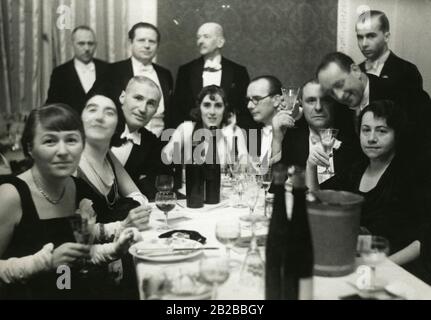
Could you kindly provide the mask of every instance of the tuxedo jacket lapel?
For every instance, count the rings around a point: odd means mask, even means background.
[[[225,59],[223,57],[221,62],[222,68],[221,87],[225,89],[224,90],[228,91],[230,88],[233,82],[233,71],[227,64]]]
[[[124,73],[122,76],[123,76],[123,80],[127,81],[126,85],[130,79],[134,76],[132,64],[131,58],[127,60],[126,60],[125,64]]]
[[[70,73],[69,73],[71,78],[70,81],[75,84],[76,88],[81,91],[81,94],[85,95],[85,92],[80,80],[77,72],[74,65],[74,61],[73,58],[70,62],[69,69],[70,67]]]
[[[162,91],[163,96],[166,104],[169,96],[170,96],[171,93],[169,92],[170,88],[169,83],[167,78],[163,76],[163,73],[162,73],[157,65],[153,63],[153,66],[156,72],[157,76],[159,80]]]
[[[202,57],[201,57],[193,67],[191,70],[191,78],[190,76],[191,85],[193,93],[192,97],[197,97],[199,93],[203,87],[203,81],[202,76],[204,64],[204,61]]]
[[[96,77],[96,81],[100,81],[100,80],[103,76],[102,69],[101,71],[101,66],[97,60],[94,60],[95,68]]]

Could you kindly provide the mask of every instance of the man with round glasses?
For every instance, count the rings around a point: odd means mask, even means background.
[[[273,76],[267,75],[255,78],[251,81],[247,89],[247,98],[248,102],[247,107],[254,120],[261,125],[261,129],[257,130],[256,134],[250,134],[248,143],[251,156],[259,156],[261,162],[269,161],[273,163],[281,160],[281,146],[284,135],[287,129],[294,127],[295,121],[301,117],[302,113],[301,109],[297,106],[290,112],[283,110],[282,85],[279,79]]]

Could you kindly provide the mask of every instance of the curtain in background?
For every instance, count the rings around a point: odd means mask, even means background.
[[[339,0],[338,11],[338,50],[350,55],[357,63],[361,62],[364,58],[357,45],[355,26],[358,15],[366,8],[384,11],[389,19],[391,37],[390,35],[389,47],[399,56],[416,64],[423,77],[424,83],[424,89],[431,95],[431,67],[429,55],[431,39],[431,32],[429,26],[431,19],[431,1],[427,0]]]
[[[158,25],[162,34],[162,40],[159,51],[158,60],[161,64],[167,67],[175,74],[178,66],[199,56],[196,44],[196,33],[198,28],[202,23],[212,21],[220,23],[224,28],[226,39],[223,55],[247,67],[251,77],[266,74],[276,75],[286,85],[300,85],[305,81],[313,77],[316,68],[323,55],[336,49],[337,25],[337,0],[215,0],[211,1],[193,0],[158,0]]]
[[[52,69],[72,58],[73,54],[71,43],[71,32],[75,26],[83,24],[89,25],[95,31],[98,43],[96,57],[111,62],[123,59],[128,55],[127,33],[128,29],[128,1],[98,0],[1,0],[0,5],[0,112],[26,112],[40,105],[45,101]]]

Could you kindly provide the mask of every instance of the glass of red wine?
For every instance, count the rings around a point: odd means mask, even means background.
[[[156,177],[155,186],[158,191],[162,192],[167,191],[172,191],[174,187],[174,180],[173,176],[169,175],[159,175]]]
[[[175,208],[177,198],[175,193],[171,191],[162,191],[156,193],[155,202],[157,208],[163,212],[165,216],[165,224],[159,228],[157,229],[160,231],[164,231],[169,230],[171,229],[168,223],[168,213]]]

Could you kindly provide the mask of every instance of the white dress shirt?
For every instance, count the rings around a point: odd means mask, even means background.
[[[120,146],[118,147],[112,147],[111,150],[112,152],[123,166],[124,166],[127,161],[129,157],[134,144],[140,145],[141,141],[141,135],[138,131],[130,132],[127,125],[126,124],[124,132],[121,134],[121,138],[127,139],[127,141]]]
[[[94,62],[92,61],[87,64],[85,64],[79,60],[78,59],[74,59],[74,66],[80,80],[82,86],[86,94],[91,89],[96,79],[96,75],[95,66]]]
[[[141,62],[132,56],[131,61],[132,59],[132,65],[134,76],[144,76],[149,78],[155,82],[158,86],[161,93],[161,97],[157,111],[154,115],[150,121],[145,127],[145,128],[153,133],[158,137],[160,136],[164,128],[164,109],[165,111],[163,92],[156,72],[152,64],[145,65]]]
[[[384,66],[384,65],[388,58],[390,54],[390,50],[386,50],[386,52],[380,57],[376,60],[374,61],[366,60],[365,63],[365,69],[367,73],[372,74],[379,77]]]
[[[266,126],[262,128],[261,145],[261,150],[260,159],[261,163],[263,163],[270,160],[272,156],[272,141],[273,137],[272,132],[272,125],[266,125]]]
[[[211,59],[206,60],[204,66],[204,70],[202,74],[203,83],[203,87],[210,85],[215,85],[220,86],[221,84],[222,70],[221,62],[222,58],[221,55],[217,55],[213,59],[209,60]],[[205,68],[210,68],[218,71],[206,71]]]
[[[370,93],[369,80],[367,77],[367,83],[365,87],[362,99],[359,105],[351,109],[355,110],[356,114],[356,116],[359,116],[360,112],[369,104]]]

